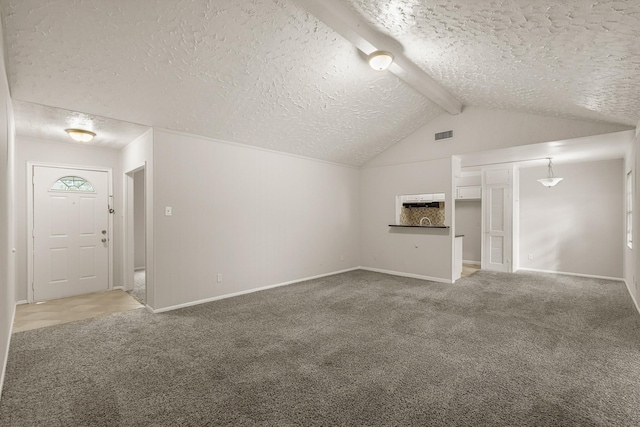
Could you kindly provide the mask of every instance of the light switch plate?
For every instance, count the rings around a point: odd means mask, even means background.
[[[165,216],[172,216],[172,207],[168,206],[166,206],[165,209]]]

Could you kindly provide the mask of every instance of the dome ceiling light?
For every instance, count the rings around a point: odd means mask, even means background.
[[[374,70],[381,71],[386,70],[393,62],[393,56],[391,53],[383,51],[375,51],[369,55],[368,60],[369,64]]]
[[[91,141],[96,135],[95,133],[87,130],[71,128],[65,130],[71,138],[78,142],[83,142],[83,143]]]

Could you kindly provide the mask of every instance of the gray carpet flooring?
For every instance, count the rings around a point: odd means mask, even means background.
[[[277,426],[309,425],[408,426],[640,426],[640,318],[621,282],[529,273],[511,275],[481,271],[451,286],[363,271],[356,271],[156,315],[141,310],[13,335],[4,390],[0,406],[0,426],[202,426],[206,425]]]

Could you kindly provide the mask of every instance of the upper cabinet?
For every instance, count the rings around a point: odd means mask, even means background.
[[[402,203],[427,203],[445,201],[445,193],[433,193],[431,194],[403,195],[399,196]]]
[[[456,189],[456,200],[480,200],[482,196],[482,186],[458,186]]]
[[[482,196],[482,179],[480,171],[473,171],[471,172],[467,172],[462,175],[455,178],[455,183],[456,187],[455,198],[457,200],[481,200]]]

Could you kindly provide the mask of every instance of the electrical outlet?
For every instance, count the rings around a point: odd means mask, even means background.
[[[217,276],[217,282],[222,282],[223,280],[223,275],[220,273],[218,273]]]
[[[533,254],[528,254],[528,258],[529,260],[533,260],[534,258]]]

